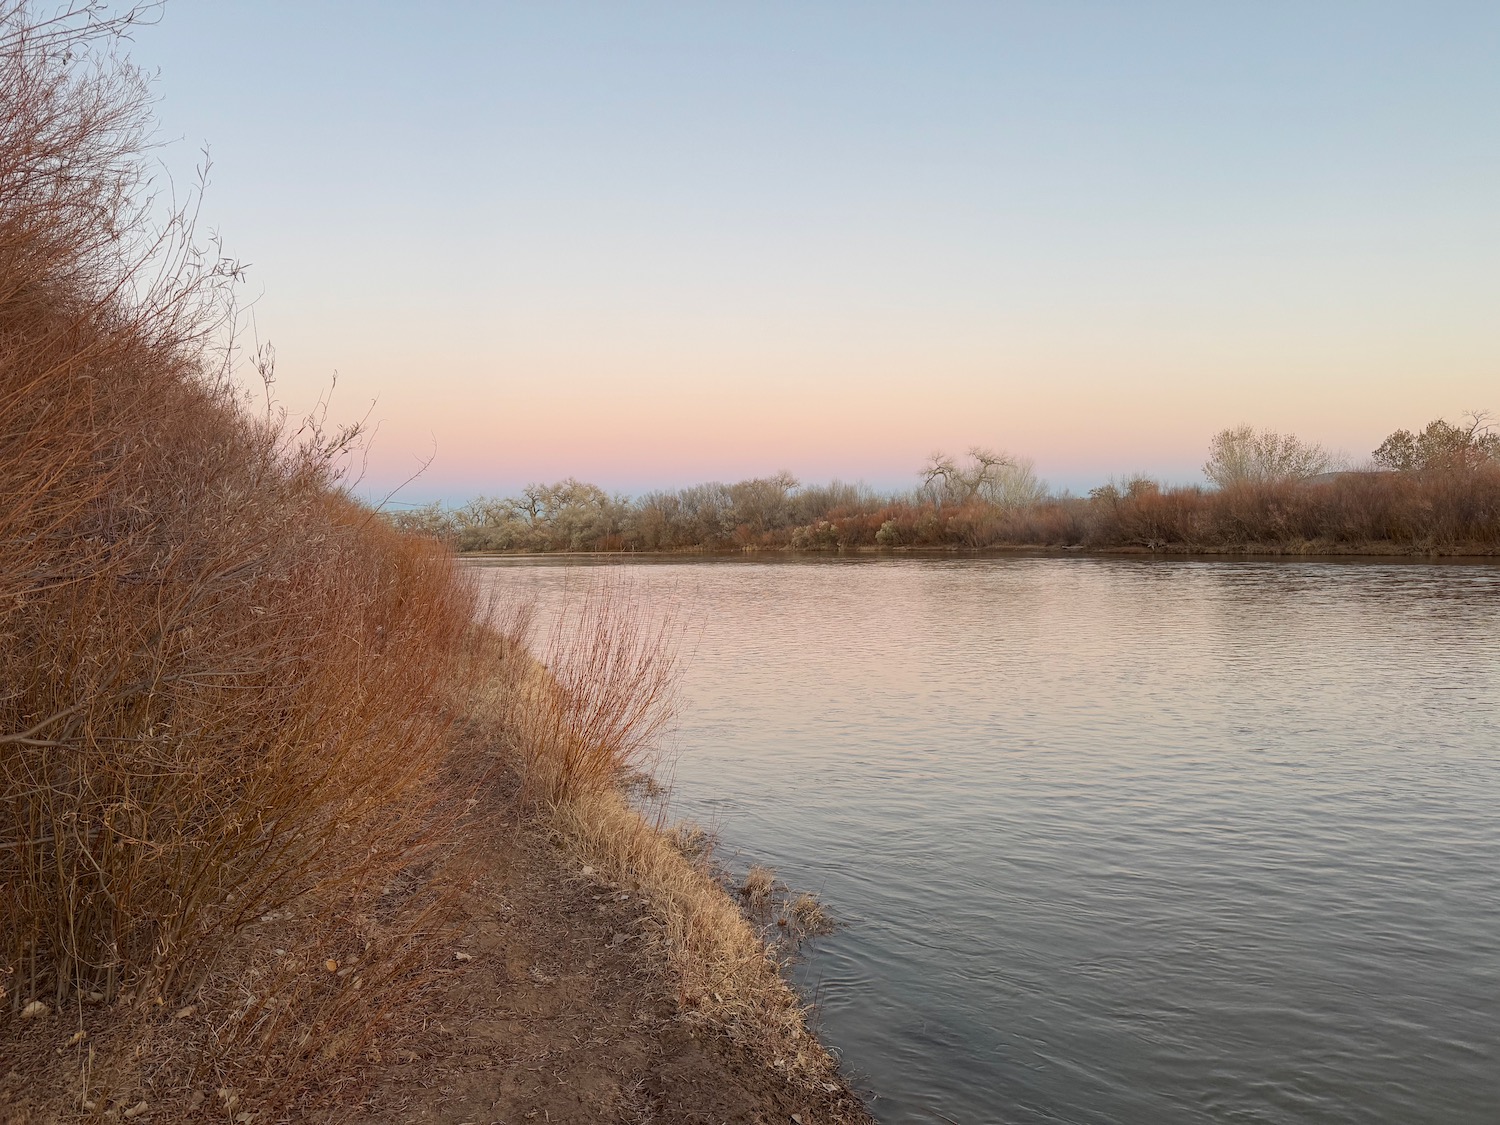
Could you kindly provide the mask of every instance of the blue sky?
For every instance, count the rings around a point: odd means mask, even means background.
[[[994,444],[1034,458],[1047,479],[1077,489],[1124,470],[1192,480],[1212,431],[1240,422],[1291,431],[1362,457],[1391,429],[1500,402],[1500,4],[480,4],[170,3],[160,23],[137,33],[131,55],[157,71],[163,165],[183,181],[205,142],[215,158],[206,216],[250,270],[258,331],[278,345],[283,397],[300,410],[339,372],[335,409],[380,420],[370,487],[384,489],[435,448],[435,462],[405,495],[459,497],[572,474],[627,490],[776,471],[904,485],[928,451]]]

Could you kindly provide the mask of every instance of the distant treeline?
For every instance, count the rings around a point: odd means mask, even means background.
[[[1439,552],[1500,550],[1500,435],[1483,412],[1468,414],[1461,425],[1438,420],[1419,432],[1396,431],[1373,454],[1368,467],[1341,468],[1322,448],[1293,436],[1238,427],[1214,435],[1204,470],[1210,486],[1168,486],[1140,475],[1111,481],[1082,496],[1050,493],[1025,460],[976,447],[962,460],[935,453],[911,491],[885,494],[861,484],[802,485],[788,473],[729,484],[711,483],[628,498],[573,479],[529,486],[516,498],[479,498],[455,509],[432,505],[389,515],[397,527],[439,537],[461,552],[808,550],[1035,547],[1188,551]]]

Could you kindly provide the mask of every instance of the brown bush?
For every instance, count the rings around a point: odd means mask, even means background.
[[[11,1013],[37,1001],[55,1009],[93,993],[171,1011],[236,959],[236,936],[272,911],[287,911],[304,952],[345,943],[433,829],[434,779],[447,751],[445,695],[459,671],[454,660],[475,609],[474,593],[435,544],[398,535],[339,489],[339,463],[355,431],[326,433],[317,420],[287,439],[277,419],[248,416],[210,341],[232,316],[233,268],[195,249],[189,212],[152,219],[138,147],[148,118],[140,77],[102,52],[83,5],[51,24],[22,2],[0,5],[0,552],[0,986]],[[382,1010],[390,997],[293,958],[278,966],[202,1045],[209,1054],[249,1040],[283,1073],[328,1048],[310,1029]],[[268,1008],[273,993],[300,1002]]]
[[[625,586],[597,583],[558,619],[544,648],[545,670],[512,679],[514,697],[503,713],[518,753],[524,783],[535,797],[552,804],[566,802],[583,793],[614,788],[629,775],[647,766],[674,714],[676,681],[679,669],[675,630],[670,620],[652,623]],[[512,626],[503,632],[524,644],[525,635]]]

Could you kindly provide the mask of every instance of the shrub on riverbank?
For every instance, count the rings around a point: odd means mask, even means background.
[[[56,1077],[55,1049],[66,1053],[75,1107],[103,1113],[117,1088],[201,1081],[226,1087],[224,1110],[246,1083],[273,1105],[356,1051],[386,1015],[420,945],[411,928],[425,901],[391,889],[440,827],[435,782],[448,750],[446,700],[476,599],[440,546],[395,532],[339,489],[339,463],[354,432],[325,433],[317,419],[289,437],[277,418],[249,414],[211,343],[226,325],[237,267],[195,246],[190,215],[153,213],[140,146],[150,124],[143,78],[110,53],[115,24],[82,5],[53,20],[25,3],[0,4],[0,521],[0,1000],[8,1064],[23,1066],[23,1053]],[[240,939],[274,923],[279,950]],[[46,1033],[61,1016],[79,1030],[65,1043]]]

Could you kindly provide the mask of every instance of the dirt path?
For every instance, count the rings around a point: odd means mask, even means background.
[[[585,875],[536,828],[520,824],[493,841],[482,878],[465,895],[451,966],[422,1005],[429,1014],[425,1027],[381,1048],[378,1080],[359,1119],[380,1125],[477,1125],[529,1121],[564,1123],[653,1122],[711,1123],[867,1122],[871,1119],[846,1087],[822,1085],[815,1092],[793,1085],[752,1048],[680,1021],[640,900]]]
[[[874,1125],[858,1096],[830,1070],[821,1081],[793,1080],[777,1067],[772,1041],[734,1041],[726,1031],[681,1018],[661,918],[647,900],[592,873],[518,797],[514,778],[500,778],[485,793],[483,822],[456,840],[455,864],[428,864],[413,882],[440,877],[458,896],[440,926],[448,938],[434,951],[424,939],[420,991],[394,998],[393,1021],[374,1037],[374,1046],[339,1075],[295,1089],[278,1112],[247,1093],[245,1105],[219,1104],[211,1081],[190,1073],[190,1054],[172,1054],[182,1035],[175,1020],[138,1009],[91,1008],[86,1042],[70,1034],[67,1014],[0,1026],[0,1125],[53,1125],[68,1121],[217,1121],[241,1125],[319,1125],[331,1121],[385,1125],[494,1125],[516,1123],[690,1123],[694,1125]],[[247,928],[242,953],[248,960],[288,937],[273,925]],[[464,801],[472,788],[454,781],[452,801]],[[81,1089],[95,1090],[84,1109]]]

